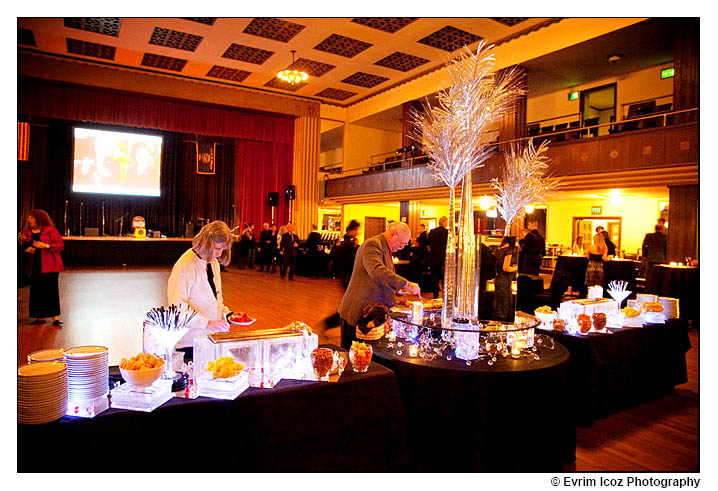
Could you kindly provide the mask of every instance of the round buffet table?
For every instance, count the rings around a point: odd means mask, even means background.
[[[569,352],[557,342],[552,350],[542,347],[537,350],[540,360],[528,355],[517,359],[498,357],[496,363],[489,365],[487,360],[467,362],[454,358],[447,360],[448,351],[440,358],[429,361],[405,356],[408,347],[397,348],[397,340],[390,349],[387,338],[372,342],[375,361],[391,369],[395,374],[406,415],[411,470],[424,472],[527,471],[561,471],[563,462],[575,460],[575,427],[567,383],[568,378]],[[402,356],[396,354],[397,349],[402,350]]]

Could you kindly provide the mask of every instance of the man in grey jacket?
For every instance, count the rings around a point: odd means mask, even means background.
[[[341,318],[341,346],[346,349],[350,348],[352,340],[356,340],[356,326],[364,307],[379,302],[389,307],[393,306],[395,292],[404,287],[411,293],[420,294],[419,285],[409,281],[395,273],[391,253],[403,248],[410,239],[411,233],[409,228],[404,222],[392,222],[384,233],[375,236],[365,241],[357,251],[351,278],[338,310]]]

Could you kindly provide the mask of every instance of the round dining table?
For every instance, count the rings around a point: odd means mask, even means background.
[[[659,296],[675,298],[679,299],[680,318],[691,321],[695,327],[699,317],[699,268],[680,265],[658,264],[654,266],[647,288],[648,292]]]

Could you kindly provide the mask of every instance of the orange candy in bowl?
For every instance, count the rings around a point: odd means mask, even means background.
[[[152,385],[155,381],[161,377],[164,366],[164,360],[149,353],[141,353],[129,359],[122,358],[120,365],[120,371],[122,376],[125,381],[135,387],[147,387]]]

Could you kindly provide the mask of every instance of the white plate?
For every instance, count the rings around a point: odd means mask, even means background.
[[[250,317],[248,318],[252,319],[248,322],[235,322],[228,319],[229,323],[233,325],[245,326],[253,324],[258,319]]]
[[[109,348],[101,346],[84,346],[74,347],[69,349],[65,351],[65,356],[72,357],[82,357],[95,356],[103,354],[107,354]]]
[[[401,296],[409,295],[411,293],[407,290],[402,289],[398,291],[397,290],[396,295]]]
[[[62,372],[66,369],[66,364],[63,362],[52,361],[54,362],[42,362],[30,364],[18,367],[18,376],[23,377],[38,377],[56,374]]]

